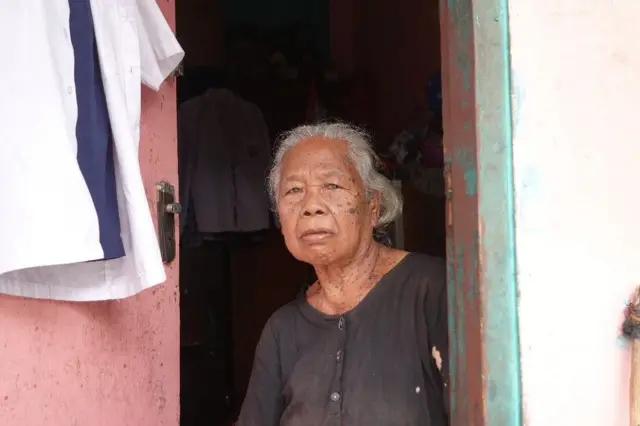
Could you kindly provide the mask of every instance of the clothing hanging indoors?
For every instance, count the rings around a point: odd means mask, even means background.
[[[270,225],[270,217],[268,199],[264,186],[267,170],[271,156],[271,146],[268,129],[258,106],[244,100],[229,90],[212,88],[201,95],[187,101],[179,109],[179,129],[180,197],[184,202],[185,214],[181,215],[182,227],[186,239],[196,233],[200,235],[228,232],[252,232],[267,229]]]
[[[0,72],[0,176],[2,182],[4,206],[0,222],[0,293],[29,297],[76,301],[108,300],[128,297],[165,280],[165,273],[138,162],[141,104],[141,82],[156,91],[182,60],[184,53],[154,0],[22,0],[5,7],[0,17],[0,44],[11,60]]]

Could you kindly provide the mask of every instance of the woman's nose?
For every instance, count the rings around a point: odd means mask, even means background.
[[[308,191],[302,211],[303,216],[313,216],[322,215],[326,214],[326,208],[320,199],[319,195],[314,192],[316,191]]]
[[[303,215],[306,216],[310,216],[323,215],[325,214],[325,210],[321,208],[317,208],[313,209],[314,208],[309,209],[305,208],[303,211]]]

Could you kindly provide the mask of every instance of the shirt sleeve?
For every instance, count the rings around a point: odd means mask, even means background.
[[[437,263],[430,278],[429,285],[425,302],[425,312],[427,323],[430,350],[430,354],[441,374],[443,389],[443,398],[447,416],[449,416],[449,360],[448,317],[447,313],[448,309],[446,273],[446,262],[443,260]]]
[[[282,392],[281,365],[277,341],[272,331],[271,322],[268,322],[264,329],[257,347],[252,372],[247,391],[236,426],[279,426],[284,404],[284,398]]]
[[[184,56],[184,52],[155,0],[137,0],[137,25],[139,42],[142,83],[154,90],[158,91],[162,83],[180,64]]]

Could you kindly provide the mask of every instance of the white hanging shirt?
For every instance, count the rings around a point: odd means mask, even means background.
[[[115,167],[122,242],[126,255],[112,260],[94,260],[105,258],[99,238],[98,217],[86,183],[78,166],[75,130],[78,112],[74,89],[74,54],[69,32],[69,0],[22,0],[7,2],[0,14],[0,46],[7,59],[0,71],[0,185],[2,189],[2,207],[0,211],[0,293],[30,297],[77,301],[108,300],[128,297],[165,280],[164,268],[141,176],[138,156],[141,103],[141,82],[156,91],[185,55],[154,0],[90,0],[103,83],[115,149]]]

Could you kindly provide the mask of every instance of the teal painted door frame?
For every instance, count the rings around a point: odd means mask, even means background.
[[[445,144],[445,169],[447,185],[447,244],[448,266],[452,426],[520,426],[522,422],[521,384],[517,308],[517,288],[514,231],[514,212],[510,88],[510,73],[507,0],[440,0]]]

